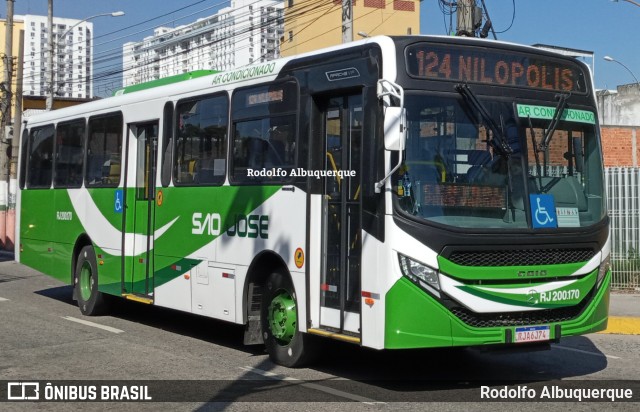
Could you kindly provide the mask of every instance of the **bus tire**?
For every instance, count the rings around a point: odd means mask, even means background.
[[[77,262],[74,274],[74,286],[76,289],[76,294],[79,308],[83,315],[92,316],[100,315],[106,313],[108,309],[108,303],[104,294],[98,291],[98,273],[95,253],[91,245],[87,245],[82,248],[78,256]]]
[[[316,352],[314,348],[314,337],[299,331],[298,326],[298,317],[296,295],[291,280],[287,275],[279,272],[274,272],[267,279],[264,287],[263,298],[261,304],[261,322],[263,339],[270,358],[274,363],[288,367],[301,367],[312,361]]]

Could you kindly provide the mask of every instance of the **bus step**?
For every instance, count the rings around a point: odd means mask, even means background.
[[[153,299],[151,298],[146,297],[133,294],[124,294],[122,295],[125,299],[134,301],[147,304],[153,304]]]
[[[342,334],[319,329],[309,328],[308,333],[331,338],[352,343],[360,344],[362,340],[358,337],[352,336]]]

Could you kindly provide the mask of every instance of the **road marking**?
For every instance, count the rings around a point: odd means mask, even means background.
[[[623,317],[609,316],[608,321],[608,325],[606,330],[598,333],[609,334],[623,334],[640,335],[640,317]]]
[[[605,357],[613,359],[620,359],[622,358],[611,355],[583,350],[579,349],[562,346],[556,345],[555,345],[551,347],[554,348],[561,349],[580,353],[587,354],[600,357]]]
[[[240,369],[266,377],[271,379],[278,380],[296,382],[300,382],[300,385],[308,388],[324,392],[333,395],[371,405],[376,404],[385,404],[385,402],[379,402],[372,399],[357,395],[331,388],[317,384],[302,381],[298,379],[277,374],[249,366],[240,367]]]
[[[0,302],[9,301],[9,299],[4,298],[0,297]]]
[[[61,318],[71,321],[85,325],[90,326],[118,334],[120,333],[124,333],[124,331],[122,330],[107,326],[88,321],[81,319],[76,318],[67,316],[65,318],[64,316]]]

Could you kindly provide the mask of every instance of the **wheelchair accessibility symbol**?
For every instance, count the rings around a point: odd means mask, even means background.
[[[123,190],[119,189],[115,191],[114,206],[114,212],[117,213],[123,213]]]
[[[534,228],[553,228],[557,227],[557,218],[553,195],[530,195],[530,201],[532,217],[532,223]]]

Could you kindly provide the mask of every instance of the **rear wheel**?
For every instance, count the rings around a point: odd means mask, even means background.
[[[297,303],[294,289],[289,277],[279,272],[274,272],[267,279],[264,290],[261,311],[262,332],[267,351],[272,361],[283,366],[292,367],[298,367],[303,366],[311,361],[315,355],[314,346],[314,337],[298,331],[298,318]]]
[[[89,245],[82,248],[78,256],[77,262],[74,275],[74,286],[76,289],[76,296],[78,300],[78,305],[82,313],[88,316],[93,316],[106,313],[108,309],[107,299],[106,301],[104,294],[98,291],[98,273],[95,253],[92,246]]]

